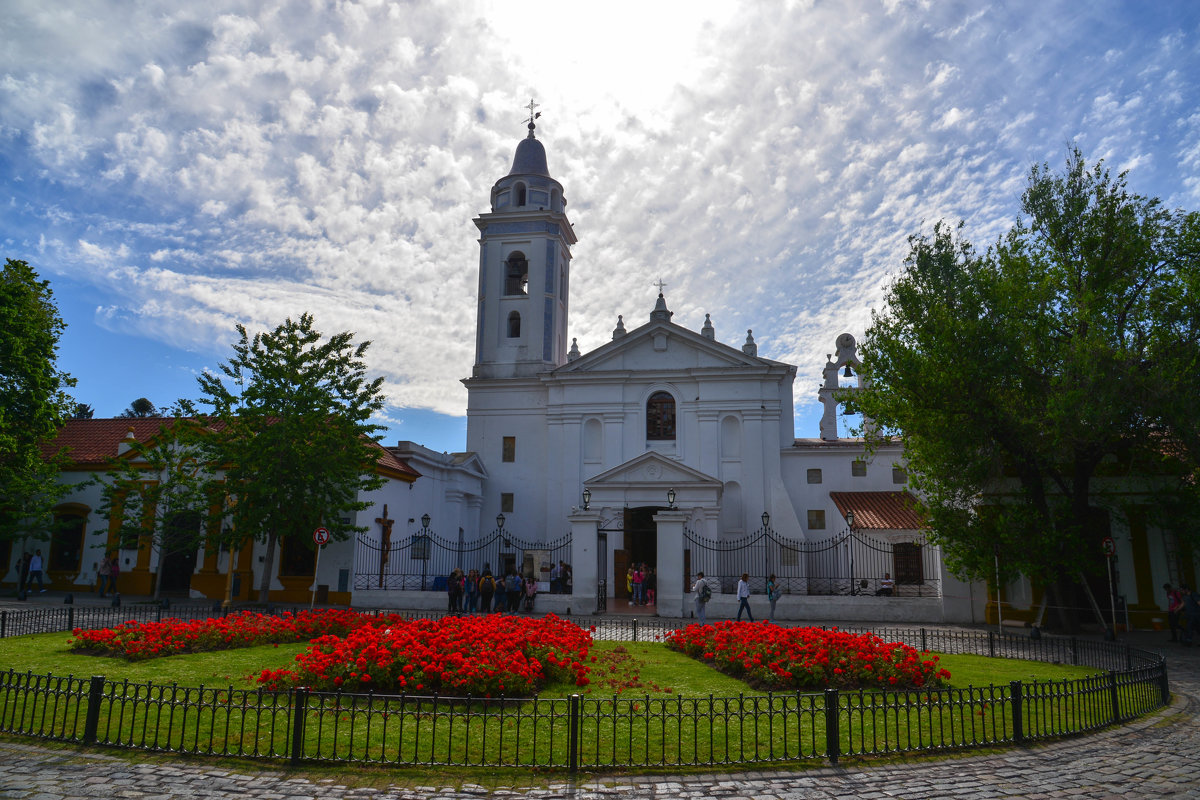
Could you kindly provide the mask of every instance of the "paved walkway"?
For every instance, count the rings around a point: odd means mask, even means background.
[[[511,798],[623,800],[635,794],[637,800],[854,798],[903,798],[1200,798],[1200,649],[1167,644],[1165,633],[1134,632],[1122,638],[1133,646],[1163,651],[1167,657],[1173,701],[1168,708],[1125,726],[1056,743],[1000,751],[996,754],[914,760],[906,763],[827,766],[791,772],[758,772],[680,777],[603,777],[546,783],[530,777],[531,788],[486,789],[470,785],[454,787],[406,785],[360,787],[330,779],[310,779],[279,770],[244,766],[230,767],[207,759],[159,758],[144,762],[126,754],[42,746],[17,738],[0,738],[0,797],[18,800],[73,800],[77,798],[113,798],[167,800],[186,798],[293,800],[398,800]],[[17,604],[0,600],[0,606],[12,608]],[[37,598],[48,605],[57,598]]]

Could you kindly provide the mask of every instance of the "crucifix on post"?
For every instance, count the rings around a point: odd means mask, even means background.
[[[387,504],[384,504],[383,513],[381,517],[374,520],[381,525],[381,551],[379,568],[378,583],[379,588],[383,588],[383,581],[386,567],[391,547],[391,539],[392,529],[395,519],[388,518]]]

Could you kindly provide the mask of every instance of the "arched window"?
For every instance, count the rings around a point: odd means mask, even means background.
[[[511,254],[506,261],[504,295],[523,295],[527,294],[528,272],[528,261],[522,252],[518,251]]]
[[[514,189],[515,193],[515,205],[522,208],[526,203],[526,186],[522,183],[517,183]]]
[[[518,312],[514,311],[509,314],[507,321],[507,337],[511,339],[519,338],[521,334],[521,318]]]
[[[668,392],[656,392],[648,399],[646,407],[646,439],[651,440],[676,440],[676,423],[675,400]]]

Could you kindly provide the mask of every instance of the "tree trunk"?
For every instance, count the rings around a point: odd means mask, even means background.
[[[268,604],[270,587],[273,574],[273,566],[276,547],[276,535],[273,530],[268,533],[266,545],[266,552],[264,556],[262,577],[260,581],[259,602]]]

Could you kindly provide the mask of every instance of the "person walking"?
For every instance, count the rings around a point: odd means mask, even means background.
[[[769,618],[768,622],[775,623],[776,606],[778,599],[782,595],[775,575],[771,574],[768,578],[766,588],[768,598],[770,606]]]
[[[43,581],[42,571],[43,569],[43,562],[41,550],[37,549],[31,558],[29,563],[28,576],[25,587],[27,592],[31,591],[34,579],[37,580],[40,592],[46,591]]]
[[[1182,641],[1180,619],[1183,608],[1183,601],[1180,591],[1173,588],[1169,583],[1164,583],[1163,587],[1167,594],[1168,605],[1167,606],[1168,624],[1170,632],[1170,642]]]
[[[748,573],[743,573],[738,583],[737,588],[738,606],[737,621],[741,620],[743,609],[746,613],[749,621],[754,622],[748,599],[750,595],[749,577]]]
[[[697,573],[697,578],[692,588],[694,595],[695,615],[702,625],[706,622],[706,606],[711,598],[711,590],[706,581],[702,571]]]

